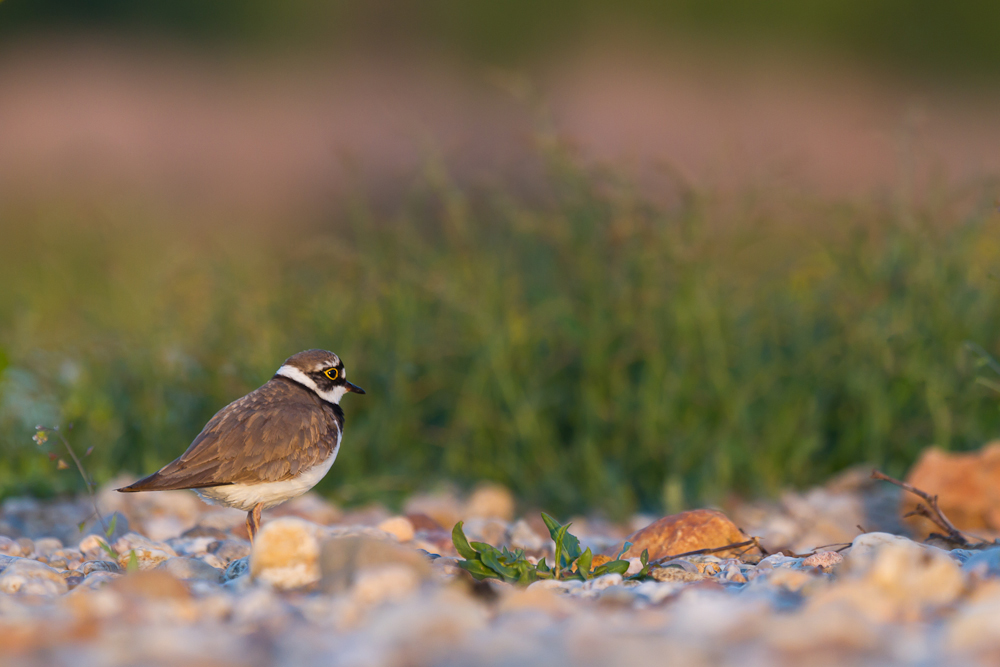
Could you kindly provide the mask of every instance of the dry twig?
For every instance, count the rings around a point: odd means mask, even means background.
[[[748,540],[719,547],[701,549],[662,557],[654,561],[650,562],[650,566],[660,565],[668,561],[683,557],[710,554],[730,550],[744,548],[744,550],[737,555],[742,555],[751,548],[755,547],[765,553],[759,542],[760,537],[754,537]]]
[[[903,518],[911,516],[921,516],[926,518],[946,533],[945,537],[950,541],[963,546],[971,546],[970,540],[964,533],[956,528],[940,509],[937,495],[932,496],[926,492],[909,484],[888,476],[877,470],[873,470],[871,478],[891,483],[923,499],[928,505],[918,504],[914,510],[906,514]],[[982,538],[975,538],[983,542]]]

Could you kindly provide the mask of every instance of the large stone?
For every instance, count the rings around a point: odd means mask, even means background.
[[[1000,531],[1000,442],[994,442],[975,452],[961,453],[946,452],[937,448],[928,448],[922,455],[905,480],[912,485],[932,495],[937,495],[939,507],[952,523],[960,529],[974,531]],[[910,525],[918,536],[924,537],[931,532],[942,532],[924,517],[915,516],[909,518]],[[912,494],[904,494],[901,503],[902,514],[911,511],[921,500]]]
[[[280,590],[288,590],[303,587],[317,582],[320,578],[319,554],[320,550],[320,526],[296,517],[280,517],[265,524],[257,534],[250,557],[250,570],[253,578],[267,583]]]
[[[650,561],[657,560],[664,557],[709,548],[715,548],[746,541],[748,537],[720,511],[706,509],[701,509],[683,512],[662,518],[627,537],[625,541],[633,543],[625,553],[624,558],[639,557],[643,551],[648,549]],[[619,542],[613,549],[606,551],[606,555],[616,556],[625,545]],[[744,549],[729,550],[715,554],[720,557],[734,556]]]
[[[882,533],[868,533],[858,537],[838,572],[837,582],[821,590],[810,601],[810,606],[847,608],[854,613],[875,622],[891,622],[920,620],[955,602],[965,589],[965,581],[959,564],[944,550],[919,544],[907,539]]]
[[[386,580],[399,581],[405,578],[409,581],[421,581],[430,577],[431,569],[427,559],[414,549],[396,543],[390,540],[382,540],[361,536],[329,538],[323,542],[321,560],[322,581],[321,588],[328,593],[336,593],[347,589],[363,579],[368,579],[370,584],[376,580],[369,574],[373,571],[391,571],[392,575],[386,575]],[[409,570],[409,575],[398,574],[402,570]],[[378,586],[383,586],[385,582],[379,581]]]
[[[878,532],[859,534],[853,541],[845,559],[849,568],[855,571],[867,567],[881,550],[889,546],[900,546],[908,549],[912,544],[925,550],[947,556],[948,552],[933,546],[923,545],[918,545],[911,540],[902,536]]]
[[[40,562],[21,558],[13,558],[0,573],[0,592],[11,594],[38,595],[50,596],[65,594],[68,590],[68,585],[60,572]]]

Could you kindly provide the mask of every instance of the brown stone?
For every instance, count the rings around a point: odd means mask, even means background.
[[[910,484],[932,495],[937,495],[939,507],[951,522],[960,529],[974,531],[979,530],[1000,531],[1000,442],[994,442],[975,452],[953,453],[934,448],[926,449],[916,464],[911,470],[906,480]],[[926,537],[929,533],[942,531],[925,518],[916,516],[906,519],[919,538]],[[901,510],[904,514],[914,509],[921,500],[912,494],[904,493],[901,498]]]
[[[190,592],[186,584],[164,570],[147,570],[131,573],[127,576],[118,577],[109,585],[112,589],[129,597],[157,599],[174,599],[185,600],[190,598]]]
[[[697,509],[665,517],[632,534],[624,540],[633,544],[622,558],[639,557],[644,550],[648,549],[650,561],[654,561],[669,555],[676,555],[702,549],[715,548],[745,541],[749,538],[720,511],[706,509]],[[738,555],[744,548],[723,551],[713,554],[721,558]],[[617,555],[624,546],[624,541],[607,552],[608,555]]]
[[[421,513],[413,513],[405,515],[412,525],[415,531],[425,531],[448,530],[442,526],[428,515]]]
[[[498,519],[508,522],[513,518],[515,509],[515,501],[512,493],[506,487],[496,484],[482,484],[472,494],[467,503],[464,514],[467,518],[491,518]]]

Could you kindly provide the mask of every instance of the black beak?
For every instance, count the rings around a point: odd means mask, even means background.
[[[345,385],[348,392],[357,393],[362,395],[366,393],[365,390],[358,386],[351,383],[352,382],[345,381]]]

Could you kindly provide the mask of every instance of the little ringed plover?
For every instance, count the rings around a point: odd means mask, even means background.
[[[273,507],[305,493],[323,478],[334,462],[341,443],[345,415],[339,403],[346,392],[365,393],[363,389],[347,381],[343,363],[338,356],[328,351],[313,349],[290,356],[266,384],[225,407],[212,418],[182,455],[156,472],[117,491],[126,492],[191,489],[207,502],[247,511],[247,528],[252,542],[259,527],[261,510]]]

